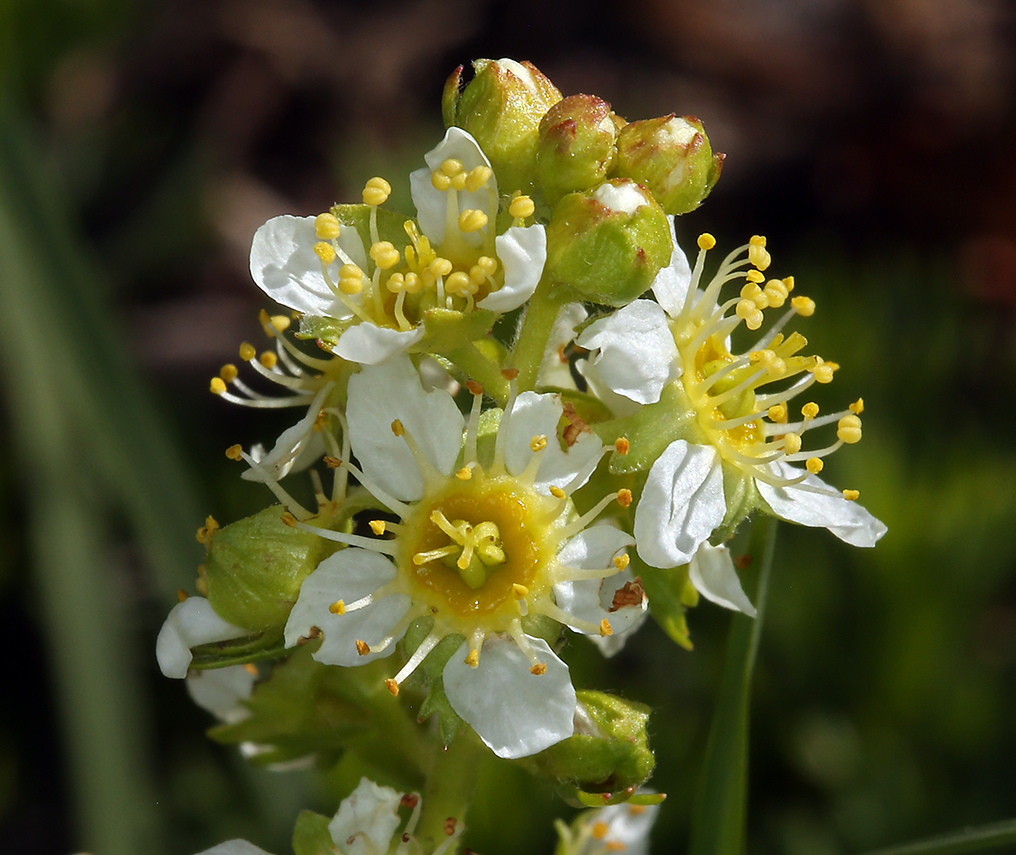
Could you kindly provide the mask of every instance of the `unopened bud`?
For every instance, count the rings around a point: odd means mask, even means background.
[[[574,95],[563,99],[549,109],[540,124],[537,172],[540,187],[547,202],[553,206],[567,193],[589,190],[603,182],[613,161],[616,132],[609,103],[590,95]]]

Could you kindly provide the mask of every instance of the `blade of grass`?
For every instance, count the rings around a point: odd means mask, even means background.
[[[877,850],[865,855],[953,855],[984,851],[998,847],[1016,845],[1016,819],[967,829],[910,843]]]
[[[758,575],[755,602],[758,615],[753,619],[739,613],[733,615],[720,688],[692,813],[689,855],[741,855],[745,849],[746,826],[748,731],[751,680],[763,619],[775,542],[776,520],[758,513],[753,521],[749,545],[750,571]]]

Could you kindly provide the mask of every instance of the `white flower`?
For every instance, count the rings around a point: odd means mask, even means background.
[[[243,702],[249,699],[258,675],[257,669],[251,665],[235,665],[222,668],[194,671],[187,674],[186,684],[188,692],[195,703],[226,724],[234,724],[249,717],[250,712]]]
[[[493,448],[479,454],[478,431],[482,390],[470,383],[474,404],[463,441],[464,419],[451,397],[442,390],[425,391],[409,359],[400,357],[350,378],[347,416],[352,449],[363,468],[349,467],[373,495],[401,519],[400,523],[371,522],[375,534],[392,533],[393,539],[368,538],[294,524],[348,545],[325,560],[304,582],[284,632],[287,647],[318,630],[324,637],[314,656],[321,662],[349,667],[390,655],[410,625],[421,618],[432,624],[431,631],[388,686],[393,693],[445,636],[461,637],[463,643],[444,668],[444,689],[453,708],[499,757],[530,756],[572,734],[576,699],[567,667],[543,640],[526,634],[522,617],[540,613],[585,634],[608,635],[628,629],[647,606],[640,586],[626,569],[632,537],[609,525],[588,526],[610,502],[628,499],[627,491],[610,495],[585,514],[578,517],[568,496],[587,480],[605,450],[591,433],[581,433],[569,448],[562,448],[557,431],[563,408],[558,395],[527,392],[512,396],[500,421]]]
[[[885,532],[885,526],[855,502],[857,491],[836,491],[817,477],[826,455],[861,438],[861,399],[843,411],[818,417],[818,406],[810,401],[801,408],[801,421],[790,422],[787,403],[814,383],[829,383],[838,366],[815,356],[798,356],[807,343],[801,334],[781,332],[794,315],[811,316],[816,305],[807,297],[788,298],[794,286],[793,278],[767,280],[762,273],[771,263],[763,238],[756,237],[727,256],[710,282],[700,286],[706,253],[716,243],[709,234],[699,237],[700,250],[693,272],[675,239],[672,260],[652,285],[656,301],[640,300],[590,325],[577,339],[578,345],[596,351],[582,370],[594,389],[606,389],[605,401],[624,417],[665,399],[673,409],[671,442],[653,464],[636,511],[634,531],[640,556],[653,567],[686,565],[717,528],[733,514],[730,503],[746,503],[741,512],[751,509],[755,490],[772,514],[794,523],[825,528],[851,545],[872,546]],[[731,336],[742,323],[752,332],[761,329],[766,308],[780,309],[789,300],[790,308],[740,355],[731,352]],[[836,423],[838,441],[818,449],[802,451],[802,435],[811,429]],[[741,281],[740,295],[720,304],[720,289],[729,281]],[[803,470],[791,464],[805,462]]]
[[[626,855],[648,855],[650,831],[658,816],[659,805],[616,804],[585,812],[579,816],[570,828],[559,821],[556,826],[561,839],[561,845],[558,850],[559,855],[605,855],[622,852]]]
[[[508,209],[514,223],[501,236],[494,233],[500,199],[490,163],[474,139],[466,132],[452,126],[440,144],[425,156],[427,166],[410,174],[411,192],[417,211],[417,224],[407,223],[408,246],[380,240],[377,207],[386,201],[391,188],[382,178],[371,179],[364,191],[364,203],[370,207],[370,245],[366,247],[354,227],[341,225],[332,214],[309,217],[280,216],[268,221],[254,234],[249,268],[255,281],[272,299],[304,315],[334,319],[343,329],[334,350],[340,357],[363,364],[377,364],[418,344],[425,333],[419,322],[426,311],[435,308],[468,312],[476,308],[502,313],[521,306],[532,294],[542,274],[546,256],[546,235],[543,225],[524,226],[534,207],[525,196],[514,199]]]
[[[185,677],[192,658],[191,648],[206,644],[226,641],[251,635],[249,631],[230,624],[218,616],[207,599],[195,596],[186,599],[172,609],[158,635],[156,646],[157,659],[163,674],[168,677],[181,679]]]

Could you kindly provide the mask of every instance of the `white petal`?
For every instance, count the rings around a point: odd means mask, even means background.
[[[264,850],[244,840],[239,839],[236,839],[219,844],[196,855],[271,855]]]
[[[307,637],[314,626],[323,632],[323,642],[313,657],[322,663],[352,667],[386,657],[395,650],[394,641],[381,651],[360,655],[356,648],[356,641],[361,640],[373,647],[389,635],[411,606],[411,600],[406,594],[396,593],[385,596],[362,608],[335,615],[328,608],[340,599],[348,606],[394,579],[397,571],[390,559],[378,553],[355,547],[346,547],[324,560],[302,583],[298,599],[291,612],[285,628],[285,641],[287,648],[296,645],[301,637]]]
[[[450,127],[440,144],[425,155],[427,167],[411,172],[410,179],[412,199],[417,210],[417,222],[421,230],[436,247],[444,242],[447,209],[446,192],[437,190],[431,182],[431,174],[447,159],[452,158],[460,161],[467,172],[480,165],[490,167],[490,163],[472,136],[458,127]],[[493,175],[485,187],[474,193],[458,191],[458,210],[475,209],[488,213],[491,198],[497,199],[496,181]],[[478,246],[482,237],[480,231],[461,235],[467,242]]]
[[[670,316],[676,318],[683,307],[691,280],[691,268],[687,257],[677,242],[673,216],[668,218],[672,241],[672,254],[670,263],[658,273],[651,286],[654,295],[659,303]]]
[[[231,724],[249,717],[249,710],[241,702],[250,698],[257,676],[244,665],[236,665],[223,668],[195,671],[187,675],[186,685],[191,698],[197,705],[216,716],[219,720]]]
[[[163,675],[173,678],[184,678],[192,658],[191,647],[249,636],[251,631],[227,623],[215,612],[208,600],[202,597],[194,596],[186,599],[172,609],[158,635],[156,646],[157,658]]]
[[[742,612],[752,617],[756,617],[756,610],[744,592],[728,549],[723,546],[716,547],[704,542],[699,548],[689,565],[689,578],[692,584],[701,595],[710,601],[726,608]]]
[[[313,248],[318,241],[314,226],[315,217],[298,217],[287,215],[273,218],[258,229],[253,238],[250,259],[250,271],[255,282],[265,293],[278,303],[308,315],[340,318],[349,317],[350,311],[339,302],[322,275],[321,262]],[[342,229],[338,243],[362,269],[366,270],[366,255],[356,230],[351,227]],[[337,257],[328,268],[332,282],[338,282],[338,271],[344,262]]]
[[[559,311],[548,339],[538,374],[537,387],[575,388],[568,361],[562,358],[563,349],[575,336],[575,327],[585,319],[588,315],[582,303],[565,303]]]
[[[608,316],[592,323],[577,339],[577,344],[586,349],[600,351],[591,359],[597,374],[614,392],[641,404],[656,403],[665,384],[679,375],[676,369],[678,353],[666,314],[658,304],[649,300],[637,300]]]
[[[670,444],[652,466],[635,514],[634,532],[639,556],[650,566],[665,568],[683,565],[689,562],[699,547],[722,521],[726,511],[720,458],[712,446],[694,445],[681,439]]]
[[[636,809],[626,803],[603,808],[589,815],[587,822],[591,824],[595,822],[606,823],[608,831],[601,841],[605,845],[611,843],[619,845],[618,851],[622,851],[627,855],[649,855],[649,833],[657,818],[660,809],[659,805],[643,806]]]
[[[423,497],[424,480],[404,439],[394,435],[390,427],[397,418],[419,445],[432,466],[443,474],[450,474],[461,447],[464,419],[451,396],[442,390],[424,391],[418,372],[408,358],[401,356],[377,366],[367,367],[349,379],[347,413],[352,448],[368,478],[381,488],[402,501],[416,501]]]
[[[393,836],[401,821],[398,814],[401,794],[390,788],[380,786],[363,777],[354,792],[341,802],[338,811],[328,827],[333,840],[343,855],[367,855],[371,853],[387,852]],[[369,848],[363,836],[369,839],[373,848]],[[352,837],[354,842],[347,843]]]
[[[518,396],[505,428],[505,466],[512,475],[518,475],[527,467],[534,453],[529,446],[534,436],[546,435],[548,443],[540,463],[533,488],[547,495],[551,486],[566,487],[580,471],[600,455],[603,445],[596,436],[588,432],[582,432],[574,444],[565,452],[557,438],[557,428],[563,412],[560,395],[551,393],[524,392]]]
[[[545,227],[541,224],[528,227],[512,227],[495,239],[496,255],[504,270],[504,283],[500,289],[491,293],[477,303],[478,308],[504,313],[523,305],[532,295],[542,275],[547,255],[547,243]]]
[[[787,487],[774,487],[759,480],[755,481],[759,492],[776,516],[790,522],[812,527],[824,527],[846,543],[861,547],[872,547],[887,531],[886,526],[856,502],[845,499],[842,494],[814,475],[808,474],[801,484]],[[790,479],[799,478],[803,471],[783,461],[772,464],[772,470],[779,478]],[[801,489],[805,486],[813,489]]]
[[[473,728],[484,743],[499,757],[513,759],[533,755],[573,734],[576,697],[567,665],[556,656],[543,639],[527,638],[541,661],[546,664],[546,672],[540,675],[531,674],[529,660],[509,637],[487,636],[481,650],[477,667],[473,668],[464,662],[469,650],[465,642],[450,659],[443,672],[444,689],[454,710]]]
[[[640,409],[642,405],[614,392],[610,387],[600,376],[595,365],[590,358],[576,360],[575,366],[576,370],[585,380],[589,391],[617,417],[633,415]]]
[[[316,395],[305,416],[296,424],[283,432],[279,437],[271,451],[266,454],[259,454],[252,452],[252,456],[259,464],[259,468],[251,468],[241,474],[245,480],[262,482],[266,481],[265,472],[273,480],[280,480],[295,468],[298,471],[314,463],[325,451],[324,440],[320,431],[315,431],[314,427],[326,397],[333,387],[334,383],[327,383]]]
[[[381,363],[397,354],[403,353],[423,338],[425,330],[421,327],[404,331],[378,326],[369,322],[362,322],[347,329],[340,337],[332,352],[349,361],[367,365],[375,365]]]

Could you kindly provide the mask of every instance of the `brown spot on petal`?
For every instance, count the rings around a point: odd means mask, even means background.
[[[626,582],[622,587],[615,591],[610,609],[608,611],[612,613],[623,607],[641,605],[645,596],[645,590],[641,582],[640,578],[636,577],[633,581]]]

